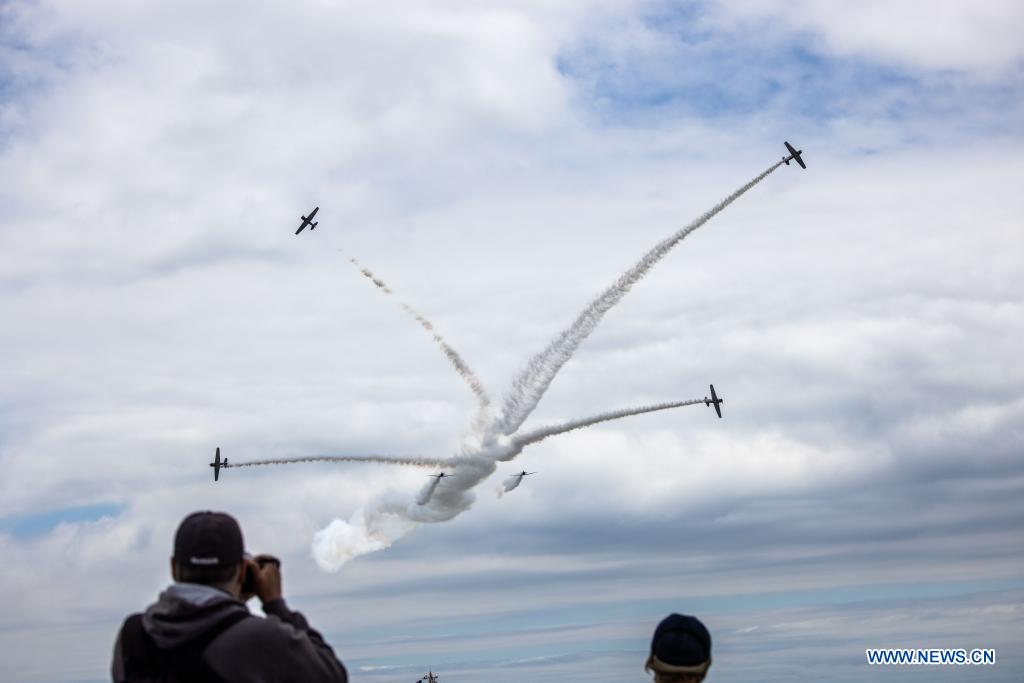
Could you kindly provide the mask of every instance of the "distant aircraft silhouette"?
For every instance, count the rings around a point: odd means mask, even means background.
[[[710,384],[711,398],[704,397],[705,406],[709,406],[713,405],[719,418],[723,417],[722,416],[720,404],[724,403],[724,399],[718,397],[715,391],[713,384]]]
[[[797,150],[786,140],[785,145],[790,154],[788,157],[783,157],[784,164],[789,165],[790,160],[795,160],[801,168],[806,169],[806,166],[801,157],[802,153],[802,150]]]
[[[221,462],[220,450],[217,446],[215,456],[215,460],[208,465],[214,468],[214,478],[215,482],[219,480],[219,473],[222,468],[226,468],[230,466],[227,457]]]
[[[295,233],[297,235],[302,232],[305,227],[309,226],[312,231],[318,224],[318,222],[311,222],[315,216],[319,209],[318,205],[308,216],[301,216],[302,222]]]

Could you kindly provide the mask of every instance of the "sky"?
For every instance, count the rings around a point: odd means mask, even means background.
[[[0,585],[0,681],[90,683],[107,680],[114,637],[125,615],[144,609],[169,582],[168,559],[177,522],[194,509],[227,510],[240,520],[249,550],[281,556],[287,598],[332,644],[355,681],[412,681],[433,668],[445,683],[536,681],[640,682],[653,627],[671,611],[699,615],[713,634],[711,681],[1018,681],[1024,665],[1024,376],[1017,340],[1024,337],[1024,69],[1024,10],[1019,3],[782,0],[674,2],[543,0],[243,3],[4,0],[0,5]],[[433,323],[499,402],[523,367],[645,252],[782,158],[784,139],[803,149],[808,170],[783,165],[677,246],[610,311],[564,366],[525,425],[530,429],[620,408],[703,398],[711,381],[725,399],[723,420],[701,404],[596,425],[532,445],[474,489],[473,506],[446,522],[422,524],[387,547],[325,572],[312,555],[313,534],[382,500],[414,501],[432,470],[387,465],[324,463],[226,470],[214,485],[207,466],[217,446],[231,461],[328,453],[448,458],[464,449],[477,404],[434,341],[398,304],[405,301]],[[995,667],[869,667],[863,651],[875,647],[995,648]],[[524,468],[539,473],[499,497],[500,482]],[[318,229],[294,235],[300,215],[320,205]],[[389,284],[389,298],[358,272],[353,257]]]

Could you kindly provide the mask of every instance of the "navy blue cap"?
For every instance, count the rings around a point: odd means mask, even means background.
[[[669,667],[696,667],[709,662],[711,655],[711,636],[707,629],[696,617],[674,613],[662,620],[656,629],[651,644],[651,660]]]
[[[190,514],[181,522],[176,533],[174,544],[174,559],[179,565],[196,568],[207,567],[213,568],[234,565],[241,561],[244,551],[242,532],[236,520],[224,512],[201,511]]]

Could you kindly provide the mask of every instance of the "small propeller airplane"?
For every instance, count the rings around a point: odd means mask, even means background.
[[[434,674],[430,671],[415,683],[439,683],[439,677],[435,674]]]
[[[318,224],[318,222],[311,222],[315,216],[319,209],[318,205],[308,216],[301,216],[302,222],[294,234],[299,235],[308,225],[312,231]]]
[[[528,476],[534,474],[536,474],[536,472],[526,472],[525,470],[521,472],[514,475],[513,476],[523,477]]]
[[[429,477],[438,479],[439,481],[446,476],[453,476],[451,475],[447,475],[443,472],[439,473],[441,474],[433,475],[428,475]]]
[[[710,386],[711,398],[704,397],[705,406],[709,406],[713,405],[719,418],[722,418],[722,414],[720,404],[724,403],[724,399],[717,396],[714,386],[711,384]]]
[[[230,467],[227,457],[222,462],[221,459],[220,450],[217,446],[214,461],[208,464],[210,467],[214,468],[214,480],[215,482],[219,480],[219,473],[222,468]]]
[[[782,158],[786,165],[789,165],[791,159],[796,161],[796,162],[801,168],[806,169],[806,166],[801,157],[802,153],[802,150],[797,150],[787,141],[783,142],[791,155]]]

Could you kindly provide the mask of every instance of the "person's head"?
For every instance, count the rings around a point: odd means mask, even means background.
[[[228,514],[220,512],[200,511],[186,516],[179,526],[175,536],[174,553],[171,559],[171,570],[174,581],[202,584],[218,588],[238,597],[245,577],[244,544],[241,530],[236,520]]]
[[[707,671],[711,664],[711,638],[707,629],[696,617],[677,614],[671,614],[660,622],[653,635],[649,656],[645,665],[645,671],[653,672],[656,683],[699,683],[704,680]]]

